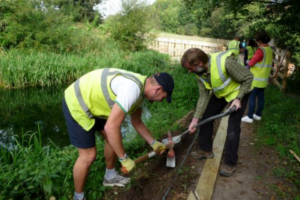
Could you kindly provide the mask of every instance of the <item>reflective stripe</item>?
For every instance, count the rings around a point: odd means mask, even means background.
[[[101,77],[101,81],[100,86],[102,90],[104,96],[106,100],[106,101],[111,109],[114,104],[114,102],[110,97],[107,85],[107,78],[110,73],[108,71],[110,70],[107,68],[105,68],[102,73]]]
[[[225,54],[229,52],[226,51],[224,52],[222,52],[217,55],[217,63],[218,73],[223,83],[226,81],[226,78],[222,71],[221,62],[221,57]]]
[[[255,76],[253,80],[260,81],[268,81],[268,78],[257,78]]]
[[[265,64],[266,56],[267,58],[266,54],[266,50],[264,48],[260,48],[263,52],[264,57],[263,58],[262,64],[258,64],[258,63],[254,65],[254,66],[262,68],[267,67],[272,67],[272,64]]]
[[[109,68],[105,68],[102,73],[101,82],[101,87],[105,98],[107,103],[111,109],[114,104],[114,102],[110,97],[107,84],[107,77],[110,75],[115,75],[119,74],[123,75],[123,76],[135,81],[142,90],[143,86],[140,80],[133,75],[131,74],[118,71],[109,72]]]
[[[202,83],[205,85],[207,81],[206,81],[201,77],[203,76],[198,76]]]
[[[140,88],[143,88],[143,86],[140,80],[133,75],[128,73],[121,72],[119,71],[109,72],[109,68],[104,68],[101,77],[101,81],[100,86],[102,90],[104,96],[106,100],[106,101],[110,108],[114,105],[114,101],[110,98],[109,92],[108,90],[107,79],[109,75],[114,75],[119,74],[123,75],[123,76],[133,80],[138,84]],[[92,115],[90,110],[84,101],[81,92],[79,82],[80,84],[80,79],[79,79],[75,82],[74,86],[76,97],[81,107],[84,112],[89,118],[93,118],[94,116]]]
[[[239,90],[240,88],[240,84],[239,86],[233,91]]]
[[[216,88],[214,88],[212,89],[216,92],[223,89],[230,84],[231,80],[231,78],[229,78],[224,82],[222,83],[224,84]]]
[[[89,118],[93,118],[93,116],[90,111],[88,107],[84,101],[82,95],[79,84],[80,84],[80,79],[78,79],[74,84],[74,88],[77,99],[82,109]]]
[[[272,64],[255,64],[256,67],[261,67],[259,68],[268,67],[272,67]]]

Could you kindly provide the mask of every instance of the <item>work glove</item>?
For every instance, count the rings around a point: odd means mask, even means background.
[[[121,171],[126,174],[130,172],[135,166],[135,162],[126,155],[124,159],[120,159],[119,157],[119,161],[120,161],[122,166]]]
[[[162,151],[166,149],[165,145],[163,143],[159,142],[156,140],[154,140],[151,145],[151,146],[153,149],[154,150],[158,149]]]

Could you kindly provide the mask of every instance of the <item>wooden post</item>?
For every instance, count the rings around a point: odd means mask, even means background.
[[[288,72],[290,60],[290,53],[288,50],[286,57],[286,61],[284,67],[284,75],[283,79],[281,92],[285,93],[286,89],[287,82]]]

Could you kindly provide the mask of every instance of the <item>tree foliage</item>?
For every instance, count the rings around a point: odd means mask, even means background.
[[[138,0],[127,0],[122,2],[122,10],[119,14],[110,17],[106,20],[105,25],[108,32],[112,38],[120,42],[121,45],[124,50],[136,51],[145,49],[148,41],[153,37],[149,33],[152,28],[150,17],[150,11],[148,6],[146,6],[144,2],[138,2]]]
[[[276,46],[285,49],[289,48],[293,55],[293,61],[296,63],[300,63],[300,39],[299,35],[300,31],[300,15],[298,14],[300,7],[300,3],[296,0],[238,0],[191,0],[183,0],[186,6],[193,12],[197,14],[197,19],[201,21],[200,26],[200,34],[211,34],[211,36],[216,37],[214,29],[215,24],[212,22],[218,9],[223,8],[224,11],[219,19],[219,25],[225,27],[218,30],[223,30],[223,36],[228,37],[226,33],[231,26],[233,29],[232,33],[238,34],[247,38],[255,37],[256,34],[260,32],[265,32],[269,33],[271,37],[275,39]],[[221,23],[227,20],[227,26]]]
[[[52,2],[44,1],[41,4],[41,1],[27,0],[4,0],[0,2],[0,46],[6,49],[15,48],[32,48],[37,50],[41,50],[63,52],[78,51],[82,46],[83,39],[87,41],[84,37],[84,30],[80,30],[75,25],[73,16],[65,13],[63,8],[57,7],[57,2]]]
[[[82,22],[86,20],[90,22],[97,21],[98,24],[102,22],[102,17],[100,13],[96,10],[94,8],[95,5],[99,4],[104,0],[43,0],[43,5],[48,8],[51,7],[55,7],[53,8],[58,9],[66,15],[72,16],[74,22]]]
[[[186,35],[197,35],[198,33],[197,21],[195,17],[194,13],[190,12],[185,5],[181,0],[157,0],[154,4],[153,6],[154,10],[152,18],[155,19],[155,23],[156,29],[167,32],[169,32]]]

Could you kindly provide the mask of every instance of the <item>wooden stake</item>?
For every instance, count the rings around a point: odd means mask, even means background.
[[[300,158],[291,150],[290,149],[290,153],[292,153],[296,159],[300,162]]]

